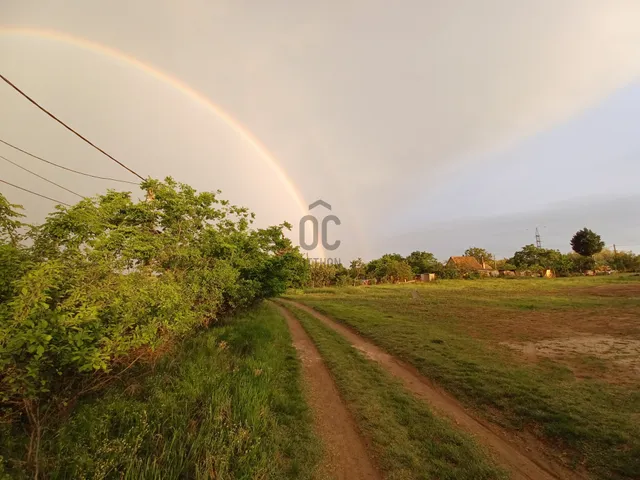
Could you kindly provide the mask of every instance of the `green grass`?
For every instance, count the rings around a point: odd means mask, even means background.
[[[417,400],[377,365],[368,360],[337,333],[323,325],[304,311],[291,306],[292,311],[316,344],[350,410],[369,444],[380,467],[387,479],[479,479],[504,478],[505,474],[491,464],[484,453],[466,435],[461,433],[446,421],[433,415],[424,402]]]
[[[301,392],[299,368],[286,323],[272,307],[265,305],[239,316],[224,326],[212,328],[185,342],[161,360],[154,370],[140,369],[122,384],[114,385],[101,395],[82,401],[68,417],[51,426],[44,436],[41,455],[41,469],[49,478],[114,478],[137,479],[205,478],[228,479],[311,479],[320,454],[320,445],[312,430],[312,419]],[[0,439],[2,446],[11,440],[5,437]],[[17,462],[13,472],[19,477]],[[5,461],[10,467],[13,463],[5,457]],[[13,439],[14,448],[20,440]]]
[[[421,372],[441,385],[467,405],[506,428],[528,431],[547,443],[553,451],[571,465],[584,467],[598,478],[635,479],[640,471],[640,382],[617,384],[594,378],[577,378],[565,364],[548,359],[529,364],[511,350],[492,341],[491,314],[511,310],[517,322],[519,312],[530,314],[522,305],[530,304],[541,310],[554,313],[562,321],[565,310],[584,309],[586,314],[601,311],[636,316],[640,328],[640,310],[637,298],[597,297],[595,301],[570,290],[574,288],[615,282],[609,278],[588,279],[454,281],[423,285],[379,286],[366,288],[324,289],[288,297],[312,307],[355,329],[394,355],[411,363]],[[487,332],[471,335],[468,331],[480,320],[487,322]],[[585,364],[594,371],[610,368],[597,361]],[[554,296],[565,299],[566,303],[559,311]],[[419,298],[413,298],[411,290],[417,290]],[[485,303],[477,301],[485,296]]]

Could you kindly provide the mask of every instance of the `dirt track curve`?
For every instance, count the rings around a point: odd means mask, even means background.
[[[313,412],[315,428],[322,441],[324,449],[324,457],[320,467],[319,478],[327,478],[343,480],[367,480],[382,479],[368,453],[365,442],[358,432],[358,428],[343,402],[330,374],[317,349],[298,321],[290,312],[280,305],[276,306],[285,319],[291,332],[293,343],[301,362],[307,400]]]
[[[305,305],[288,300],[278,299],[279,302],[297,307],[312,315],[324,324],[340,334],[356,348],[363,352],[370,359],[377,362],[387,371],[402,381],[406,389],[426,401],[439,413],[451,419],[455,424],[473,435],[479,443],[488,447],[497,463],[509,471],[513,479],[541,480],[560,479],[583,479],[588,478],[555,462],[543,453],[541,443],[535,440],[525,441],[519,438],[509,436],[494,425],[471,414],[453,397],[440,389],[427,378],[420,374],[415,367],[390,355],[349,328]]]

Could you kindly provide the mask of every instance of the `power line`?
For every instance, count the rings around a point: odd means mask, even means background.
[[[18,189],[49,200],[66,206],[70,207],[72,206],[66,203],[52,198],[27,189],[13,184],[8,182],[1,179],[0,178],[0,182],[11,186]]]
[[[0,142],[33,158],[62,169],[78,174],[93,178],[112,181],[117,182],[125,183],[133,185],[139,185],[135,182],[99,176],[79,171],[60,165],[36,155],[31,153],[5,141],[0,138]]]
[[[55,116],[43,107],[21,90],[14,84],[1,74],[0,73],[0,78],[13,88],[38,108],[84,141],[128,171],[144,181],[144,178],[136,172],[122,163],[93,143],[69,126]]]
[[[84,199],[85,197],[69,189],[50,180],[16,163],[1,155],[0,154],[0,158],[35,176],[43,180],[77,196]]]

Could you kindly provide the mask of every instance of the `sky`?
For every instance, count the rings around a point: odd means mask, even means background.
[[[636,0],[498,0],[304,1],[116,0],[112,2],[0,0],[0,71],[23,90],[106,151],[146,177],[171,176],[200,190],[222,190],[225,198],[256,211],[259,227],[287,220],[295,226],[290,238],[299,243],[298,223],[314,200],[329,202],[341,225],[329,225],[328,238],[342,242],[337,250],[309,252],[310,256],[371,259],[386,252],[430,251],[443,260],[471,246],[481,246],[500,256],[507,256],[533,240],[538,226],[545,247],[568,251],[571,234],[585,226],[599,232],[607,244],[640,251],[640,161],[640,137],[634,129],[640,122],[640,3]],[[3,83],[0,87],[0,138],[57,163],[98,175],[137,179],[52,121]],[[0,144],[0,154],[85,196],[126,185],[78,176],[52,168]],[[68,203],[77,198],[1,160],[0,178]],[[53,203],[0,184],[0,193],[23,205],[30,220],[39,223],[53,207]],[[330,212],[318,207],[312,211],[319,219]]]

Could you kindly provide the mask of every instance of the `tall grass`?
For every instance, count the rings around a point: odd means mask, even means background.
[[[148,367],[140,368],[121,383],[110,387],[107,391],[76,406],[66,418],[60,418],[45,431],[42,441],[41,470],[49,478],[105,478],[150,479],[194,478],[237,479],[241,478],[262,479],[311,478],[319,457],[319,443],[312,431],[311,416],[301,393],[299,368],[288,330],[282,318],[270,307],[265,305],[238,317],[224,326],[211,329],[179,345],[152,370]],[[4,430],[0,445],[11,447],[14,457],[5,459],[6,468],[16,477],[27,477],[26,473],[20,474],[21,466],[20,447],[25,447],[26,439],[16,439],[16,429],[11,432]]]

